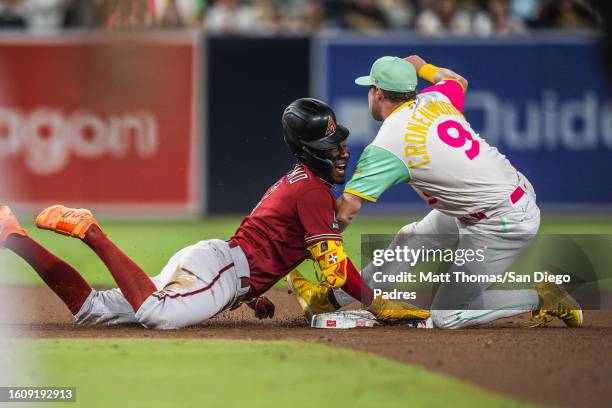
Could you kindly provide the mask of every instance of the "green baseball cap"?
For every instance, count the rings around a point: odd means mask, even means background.
[[[355,79],[355,84],[363,86],[370,86],[374,85],[383,90],[399,92],[407,92],[416,90],[417,82],[417,76],[416,71],[412,64],[401,58],[390,56],[385,56],[376,60],[371,67],[370,75],[359,77]]]

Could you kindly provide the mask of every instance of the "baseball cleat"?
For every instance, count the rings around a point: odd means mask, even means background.
[[[7,240],[8,236],[12,234],[18,234],[23,236],[27,236],[27,231],[21,227],[17,219],[9,207],[4,205],[0,205],[0,248],[4,248]]]
[[[60,205],[56,205],[45,209],[36,217],[36,224],[38,228],[51,230],[61,234],[84,239],[87,231],[92,225],[98,225],[97,222],[90,211],[85,209],[78,209],[70,208]]]
[[[284,278],[287,283],[290,291],[294,296],[307,319],[310,321],[314,315],[324,313],[336,311],[338,308],[331,303],[329,299],[330,288],[327,286],[314,284],[306,279],[297,269],[294,269]]]
[[[398,321],[423,320],[430,318],[430,313],[428,310],[422,309],[408,303],[397,301],[386,300],[378,298],[375,298],[367,309],[369,311],[374,314],[377,320],[391,322]]]
[[[538,322],[531,327],[537,327],[544,326],[555,317],[561,319],[569,327],[580,327],[583,323],[583,312],[577,301],[560,285],[549,283],[537,283],[533,285],[539,296],[543,301],[543,307],[539,310],[532,312],[532,319]]]

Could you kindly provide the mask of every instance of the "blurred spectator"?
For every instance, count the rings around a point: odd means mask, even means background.
[[[526,28],[574,30],[597,28],[599,20],[595,18],[590,0],[0,0],[0,28],[29,28],[36,31],[54,31],[61,27],[90,29],[101,28],[124,30],[202,28],[212,33],[231,34],[264,33],[269,34],[297,33],[304,34],[329,29],[344,29],[360,31],[383,30],[405,30],[414,28],[424,35],[503,35],[526,32]]]
[[[69,0],[23,0],[20,4],[19,11],[25,18],[29,30],[39,32],[43,32],[58,31],[63,27],[65,14],[69,4]]]
[[[282,1],[276,0],[277,8],[277,15],[281,22],[282,30],[289,33],[307,33],[321,31],[327,27],[327,14],[324,0],[311,0],[307,1],[301,0],[294,0]]]
[[[562,29],[588,29],[594,27],[595,22],[590,5],[587,1],[581,0],[560,0],[560,16],[557,22],[557,26]]]
[[[255,22],[253,27],[249,28],[249,31],[256,31],[270,34],[283,32],[289,30],[289,16],[287,16],[286,11],[280,3],[273,0],[261,0],[254,2],[252,11]]]
[[[154,13],[157,21],[157,25],[162,28],[178,28],[182,27],[191,28],[196,28],[201,26],[203,21],[204,11],[206,7],[206,0],[153,0],[154,8]]]
[[[343,18],[343,10],[342,3],[337,0],[325,0],[326,20],[326,26],[330,27],[334,29],[341,29],[344,23]]]
[[[458,10],[457,3],[455,0],[420,0],[419,5],[420,14],[417,20],[416,26],[418,31],[422,34],[427,36],[446,35],[466,35],[471,33],[471,24],[469,14],[462,10]]]
[[[181,28],[184,24],[179,12],[176,0],[166,0],[162,9],[161,14],[157,19],[157,26],[163,28]],[[154,5],[159,7],[159,2]]]
[[[314,32],[319,31],[327,27],[326,20],[327,15],[326,11],[325,4],[323,0],[312,0],[306,2],[302,16],[303,20],[303,26],[305,31],[310,32]]]
[[[76,28],[93,29],[99,26],[99,22],[97,14],[99,8],[98,4],[100,0],[71,0],[68,5],[64,17],[63,26],[66,28]]]
[[[531,21],[535,19],[537,15],[539,6],[540,0],[511,0],[510,10],[512,15],[516,20],[523,22]]]
[[[526,30],[521,21],[514,18],[511,14],[509,8],[509,0],[490,0],[488,3],[488,11],[482,11],[476,14],[473,25],[474,33],[483,36],[494,35],[506,35],[522,33]]]
[[[583,0],[541,0],[537,18],[531,25],[533,28],[560,29],[570,30],[581,29],[587,29],[595,27],[595,18],[588,2]]]
[[[387,27],[387,23],[385,15],[375,0],[343,0],[343,16],[345,28],[352,30],[359,30],[363,31],[370,30],[380,30]]]
[[[155,23],[155,18],[154,11],[152,7],[152,3],[147,0],[105,0],[100,5],[103,9],[106,16],[104,23],[105,28],[120,30],[139,30],[154,27]]]
[[[216,0],[208,10],[205,21],[205,26],[207,30],[214,33],[233,34],[252,32],[256,31],[258,27],[255,13],[252,7],[239,4],[237,0]]]
[[[379,0],[380,6],[385,16],[390,28],[395,29],[409,29],[414,20],[415,13],[411,3],[409,0]]]
[[[0,29],[4,30],[19,29],[26,29],[26,24],[25,20],[22,16],[18,14],[17,9],[19,2],[18,0],[2,0],[0,3]]]

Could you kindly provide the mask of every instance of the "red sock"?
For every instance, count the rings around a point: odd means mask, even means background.
[[[349,258],[347,258],[347,279],[342,289],[352,297],[360,301],[366,307],[370,305],[374,297],[373,290],[367,285],[366,285],[361,276]]]
[[[11,234],[6,241],[6,247],[25,260],[39,275],[47,285],[50,288],[55,292],[71,311],[73,315],[76,315],[93,289],[88,284],[75,269],[51,253],[35,241],[29,237],[16,234]]]
[[[97,225],[92,225],[88,230],[83,241],[97,254],[107,267],[126,299],[131,305],[136,312],[142,304],[151,294],[157,290],[155,286],[147,274],[124,253],[105,235]]]

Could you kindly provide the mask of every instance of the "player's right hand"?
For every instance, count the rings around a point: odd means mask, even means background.
[[[417,55],[412,55],[408,56],[403,59],[405,60],[413,65],[416,71],[418,72],[422,66],[426,65],[427,63],[424,59]]]
[[[275,310],[275,305],[267,297],[263,296],[259,296],[247,302],[245,302],[250,308],[254,310],[255,315],[258,319],[271,318],[274,316]]]

